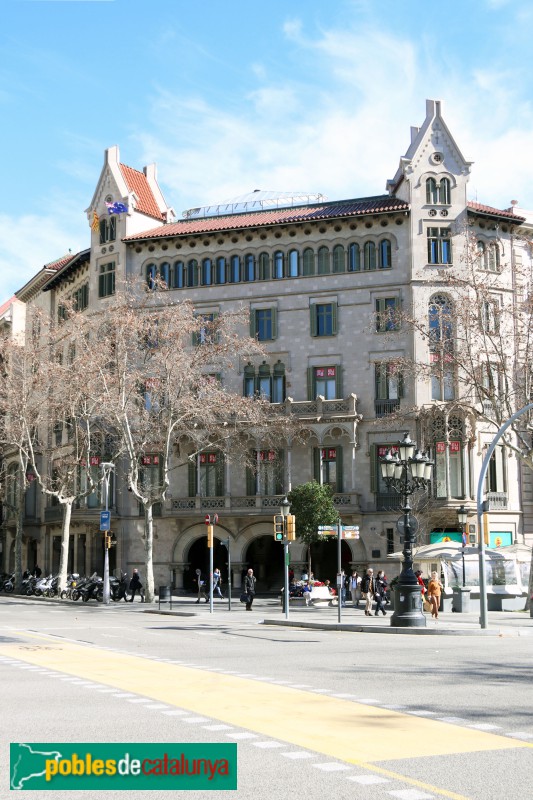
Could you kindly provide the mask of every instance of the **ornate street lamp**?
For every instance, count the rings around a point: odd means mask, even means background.
[[[426,454],[416,449],[416,445],[407,431],[398,445],[397,452],[393,453],[389,450],[380,461],[382,476],[388,488],[401,495],[402,500],[404,544],[403,549],[403,566],[395,591],[395,611],[391,618],[391,626],[406,627],[425,627],[426,619],[422,611],[420,587],[413,570],[413,556],[412,551],[414,540],[410,513],[409,498],[414,492],[427,489],[431,479],[433,463]]]
[[[466,526],[468,517],[468,513],[466,510],[464,505],[461,505],[457,510],[458,521],[461,527],[462,539],[462,584],[464,589],[466,584],[465,567],[465,556],[466,534]]]

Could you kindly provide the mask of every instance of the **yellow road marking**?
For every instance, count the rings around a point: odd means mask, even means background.
[[[1,645],[1,652],[23,661],[134,693],[267,736],[365,768],[455,800],[467,800],[462,796],[379,767],[375,762],[472,752],[533,747],[529,743],[429,719],[286,687],[142,658],[75,644],[42,635],[20,632],[27,638],[46,641],[46,648],[17,644]],[[304,706],[307,719],[313,721],[312,729],[294,724],[300,717]]]

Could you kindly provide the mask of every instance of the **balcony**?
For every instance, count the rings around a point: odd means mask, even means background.
[[[285,495],[264,496],[260,495],[246,496],[199,497],[174,499],[166,504],[166,514],[189,515],[196,512],[203,513],[211,511],[221,511],[235,515],[248,515],[267,514],[279,512],[280,505]],[[336,507],[348,513],[355,513],[360,511],[360,496],[356,493],[338,493],[333,496],[333,501]]]
[[[376,418],[383,417],[394,413],[400,409],[400,399],[392,400],[380,400],[376,399],[374,402],[375,410],[375,414]]]
[[[284,403],[276,404],[272,404],[271,409],[276,412],[295,416],[302,420],[307,420],[311,422],[317,422],[325,419],[329,420],[340,419],[358,419],[357,407],[357,395],[351,394],[345,399],[326,400],[323,396],[318,396],[314,401],[295,401],[289,396]]]
[[[486,499],[488,503],[488,507],[489,511],[504,510],[508,509],[508,498],[507,493],[503,492],[487,492]]]
[[[402,509],[402,500],[401,495],[394,493],[378,493],[376,496],[376,511],[394,511]]]

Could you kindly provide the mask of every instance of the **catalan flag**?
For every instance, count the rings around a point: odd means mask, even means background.
[[[93,216],[91,224],[91,228],[93,232],[98,232],[99,228],[99,218],[96,212],[97,211],[93,211]]]

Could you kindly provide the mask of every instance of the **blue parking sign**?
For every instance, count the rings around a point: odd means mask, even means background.
[[[100,531],[110,531],[110,520],[111,512],[106,510],[100,512]]]

